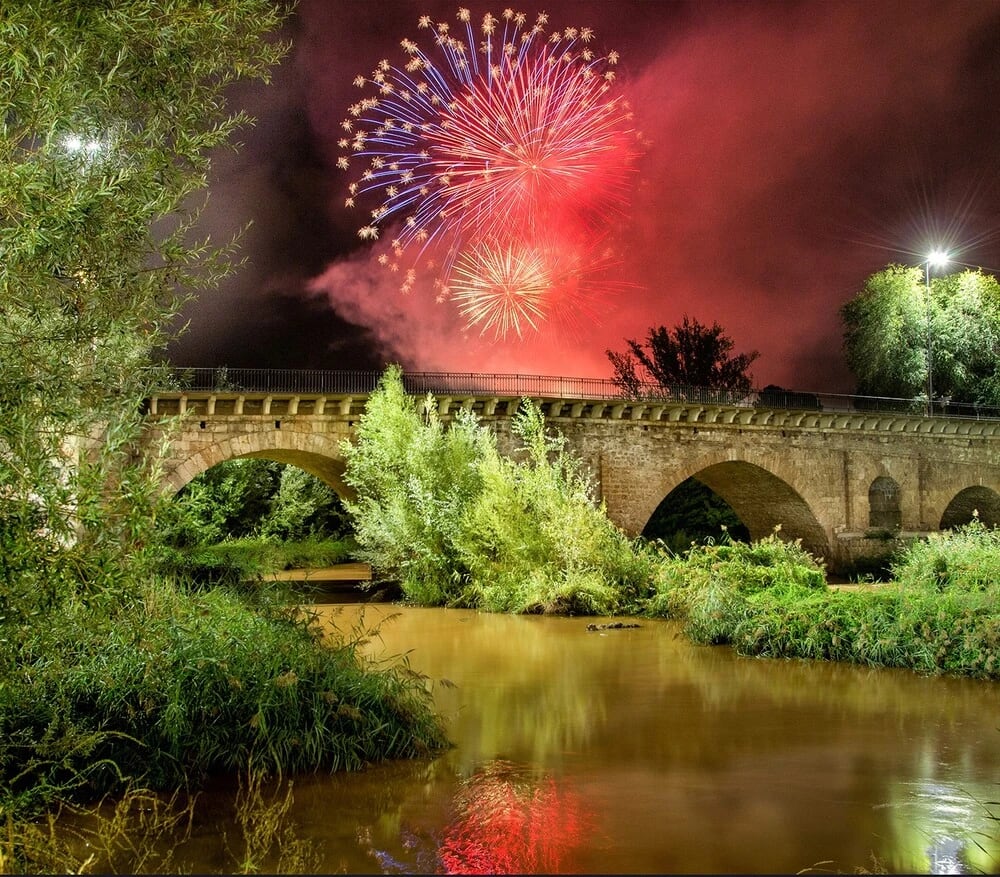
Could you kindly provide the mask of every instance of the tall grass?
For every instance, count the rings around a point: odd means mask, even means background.
[[[732,644],[739,654],[845,661],[875,666],[904,667],[927,673],[949,673],[989,679],[1000,679],[1000,533],[974,521],[966,526],[911,545],[893,566],[894,582],[848,592],[826,587],[819,564],[797,545],[771,537],[749,546],[727,545],[696,547],[683,556],[664,556],[657,579],[656,594],[645,604],[647,614],[683,620],[686,633],[697,643]]]
[[[359,768],[382,759],[420,755],[445,746],[445,736],[421,681],[400,665],[374,666],[362,657],[352,641],[325,643],[318,628],[278,600],[269,606],[262,595],[253,607],[223,588],[197,593],[157,580],[146,585],[139,598],[111,614],[71,600],[45,625],[23,626],[0,644],[0,805],[3,813],[30,814],[58,799],[91,799],[132,782],[158,789],[189,788],[211,773],[259,770],[271,773]]]
[[[185,547],[161,546],[158,551],[161,572],[205,585],[225,585],[236,586],[259,579],[277,571],[295,568],[314,568],[334,565],[353,557],[357,547],[352,537],[335,539],[313,538],[284,542],[258,536],[227,540],[211,545],[198,545]]]
[[[185,873],[184,846],[191,838],[199,797],[175,792],[167,796],[147,789],[128,787],[123,794],[83,807],[64,803],[41,820],[15,819],[9,815],[0,833],[0,874],[148,874]],[[238,831],[224,834],[222,851],[227,860],[224,874],[296,874],[317,873],[322,865],[319,846],[299,836],[291,815],[294,788],[291,780],[272,782],[257,771],[240,776],[231,823]]]

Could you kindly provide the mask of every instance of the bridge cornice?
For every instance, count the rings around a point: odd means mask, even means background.
[[[1000,420],[898,413],[781,408],[664,400],[649,401],[600,398],[533,398],[549,420],[627,421],[729,429],[888,433],[956,438],[1000,439]],[[148,416],[153,419],[179,415],[201,418],[237,417],[286,418],[318,417],[355,420],[363,413],[368,393],[335,394],[311,393],[192,391],[162,391],[148,399]],[[508,417],[515,413],[522,397],[487,394],[446,394],[435,397],[438,414],[446,419],[462,408],[485,418]],[[413,395],[421,405],[425,396]]]

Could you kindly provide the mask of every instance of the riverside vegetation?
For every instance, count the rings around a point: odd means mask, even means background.
[[[494,434],[467,412],[459,412],[447,430],[437,417],[432,398],[421,407],[404,393],[399,369],[390,368],[370,400],[354,444],[345,445],[346,479],[359,498],[345,504],[354,520],[359,556],[371,562],[378,575],[399,581],[408,600],[424,605],[462,606],[489,611],[651,616],[678,619],[695,643],[730,644],[741,654],[835,660],[1000,679],[1000,533],[975,519],[963,527],[909,545],[892,564],[890,583],[847,591],[828,587],[821,563],[777,532],[752,544],[725,540],[673,552],[651,542],[631,541],[612,525],[594,498],[593,485],[558,435],[549,435],[538,407],[525,400],[511,426],[522,445],[519,460],[499,456]]]
[[[423,754],[446,745],[424,684],[403,664],[375,665],[361,656],[356,638],[328,641],[278,589],[206,589],[169,570],[160,537],[165,512],[156,449],[140,453],[144,405],[163,375],[151,365],[187,297],[215,286],[238,266],[234,241],[218,247],[196,230],[212,160],[251,119],[227,107],[228,90],[239,80],[267,80],[288,46],[275,38],[290,9],[271,0],[120,0],[114,4],[50,0],[5,4],[0,20],[0,312],[0,733],[0,865],[4,871],[109,869],[107,862],[60,857],[60,839],[34,821],[63,803],[93,801],[106,792],[140,804],[144,787],[163,793],[192,789],[213,772],[241,774],[252,790],[262,777],[313,769],[354,768],[378,759]],[[269,810],[246,796],[248,821]]]
[[[490,611],[675,618],[695,643],[732,645],[740,654],[849,661],[1000,679],[1000,534],[977,521],[912,545],[895,561],[892,583],[854,591],[830,589],[818,561],[777,532],[752,544],[722,540],[674,553],[655,543],[629,540],[612,525],[593,496],[593,484],[558,436],[548,434],[539,408],[525,401],[512,425],[522,447],[514,460],[499,456],[494,433],[463,412],[447,427],[437,418],[432,398],[422,405],[405,394],[398,368],[389,368],[369,402],[354,443],[345,445],[346,480],[358,494],[344,505],[354,524],[353,556],[371,561],[380,578],[399,581],[407,600],[424,605],[462,606]],[[143,861],[159,849],[157,838],[182,831],[185,806],[142,789],[192,789],[209,773],[250,771],[240,824],[271,824],[274,849],[260,849],[261,830],[253,829],[234,859],[240,869],[300,867],[310,854],[285,827],[279,831],[282,801],[265,802],[260,791],[262,774],[358,767],[373,760],[426,754],[446,744],[442,726],[429,710],[425,683],[398,664],[384,669],[365,665],[355,649],[365,630],[345,642],[323,643],[289,593],[259,582],[236,591],[211,579],[187,586],[177,576],[179,547],[155,545],[145,568],[160,571],[132,589],[63,597],[44,625],[23,621],[6,631],[0,692],[1,756],[8,821],[62,801],[116,792],[119,807],[96,824],[103,858],[84,861],[53,827],[13,820],[0,850],[6,868],[33,870],[104,868],[108,861]],[[150,839],[134,849],[122,839],[129,806],[148,800],[160,802],[146,829]],[[165,512],[176,535],[192,522],[188,512]],[[274,551],[261,570],[295,556]],[[234,564],[241,579],[249,568],[244,558]],[[49,573],[72,574],[55,562]],[[316,539],[319,530],[297,530]]]

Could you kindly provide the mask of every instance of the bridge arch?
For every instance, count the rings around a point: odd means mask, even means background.
[[[982,523],[989,527],[1000,527],[1000,493],[988,487],[978,485],[964,488],[953,497],[945,509],[940,522],[940,530],[952,528],[970,522],[976,513]]]
[[[166,490],[174,494],[199,474],[226,460],[250,457],[262,458],[296,466],[323,481],[342,498],[353,499],[354,493],[343,480],[345,462],[340,452],[339,441],[329,435],[276,430],[266,432],[244,433],[209,445],[182,457],[168,472],[165,481]]]
[[[703,483],[727,503],[749,532],[751,540],[764,538],[780,526],[780,537],[790,540],[800,539],[804,548],[819,558],[830,558],[830,544],[827,535],[805,497],[787,481],[763,465],[746,460],[727,459],[715,462],[707,462],[691,471],[677,474],[665,493],[661,494],[661,500],[689,476]],[[655,512],[655,507],[649,511],[648,519]]]

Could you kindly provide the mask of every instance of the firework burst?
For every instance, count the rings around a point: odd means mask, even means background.
[[[545,323],[555,322],[572,331],[587,321],[596,321],[608,307],[608,294],[624,292],[630,284],[608,279],[608,274],[619,265],[612,248],[585,240],[574,240],[548,233],[533,237],[530,242],[514,236],[503,242],[486,242],[467,249],[456,260],[446,294],[466,320],[468,328],[499,341],[513,333],[522,339],[526,333],[541,331]]]
[[[373,198],[370,220],[358,231],[361,239],[378,240],[381,231],[393,227],[393,236],[379,261],[401,275],[403,292],[413,288],[420,259],[435,270],[441,298],[448,298],[453,268],[462,278],[453,297],[472,323],[505,333],[538,326],[547,310],[545,278],[553,273],[527,253],[540,250],[535,240],[551,229],[570,230],[577,235],[603,235],[610,219],[624,209],[638,148],[628,101],[614,91],[616,52],[598,56],[591,47],[594,32],[584,27],[547,32],[548,18],[542,13],[529,25],[526,16],[508,8],[499,18],[487,13],[476,32],[469,11],[461,9],[456,27],[423,16],[418,25],[433,34],[434,59],[411,40],[401,41],[406,60],[400,67],[383,59],[369,75],[354,79],[366,95],[351,107],[346,119],[338,164],[344,170],[362,167],[349,189],[348,207]],[[514,291],[515,277],[523,278],[523,289]]]
[[[491,331],[496,339],[504,338],[513,330],[520,338],[527,327],[536,331],[545,318],[546,301],[554,286],[552,276],[541,253],[526,246],[511,243],[503,247],[479,245],[461,255],[454,268],[451,294],[459,311],[467,320],[468,328],[479,328],[482,336]]]

